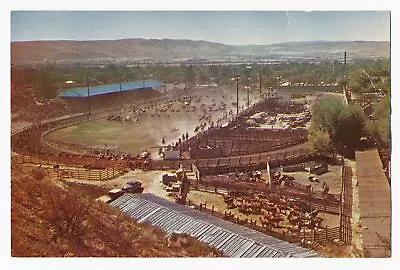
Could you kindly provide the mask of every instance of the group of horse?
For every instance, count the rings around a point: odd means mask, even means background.
[[[106,120],[109,121],[115,121],[122,122],[124,120],[128,122],[131,122],[132,120],[130,116],[131,115],[127,115],[124,119],[121,115],[117,115],[111,114],[107,116]]]

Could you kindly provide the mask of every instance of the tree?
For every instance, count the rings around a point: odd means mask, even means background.
[[[314,103],[312,107],[312,124],[314,128],[326,132],[333,138],[335,137],[336,129],[339,118],[340,113],[345,110],[346,106],[342,98],[338,97],[329,97],[320,100]]]
[[[35,82],[34,92],[35,96],[41,99],[50,99],[56,97],[58,93],[57,89],[55,85],[55,81],[52,75],[48,69],[39,69],[36,73],[36,84]]]
[[[190,65],[187,69],[185,73],[185,80],[189,88],[192,87],[194,87],[195,83],[195,77],[196,75],[194,69],[192,65]]]
[[[380,136],[383,142],[388,143],[390,142],[391,131],[390,130],[390,96],[386,95],[381,101],[374,106],[375,111],[374,112],[373,117],[373,121],[370,126],[369,129],[373,134]]]
[[[313,128],[311,128],[309,134],[309,140],[311,151],[313,154],[320,155],[328,154],[332,152],[333,148],[332,142],[330,137],[328,133],[324,131]]]
[[[313,115],[312,118],[312,122],[310,132],[310,140],[315,145],[319,142],[325,143],[322,149],[329,149],[329,143],[326,137],[327,133],[333,145],[337,148],[341,149],[343,146],[353,148],[358,144],[365,127],[365,118],[361,108],[351,105],[346,105],[340,97],[328,97],[315,102],[312,108]],[[319,150],[319,146],[315,149]]]
[[[350,147],[354,147],[358,144],[361,137],[364,131],[365,123],[365,117],[363,112],[361,108],[353,105],[348,105],[346,109],[341,112],[338,118],[338,121],[335,127],[335,132],[334,141],[340,143],[344,146]]]

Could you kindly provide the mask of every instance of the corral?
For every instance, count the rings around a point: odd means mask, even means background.
[[[61,145],[67,143],[80,145],[84,144],[92,148],[106,148],[105,145],[114,147],[115,151],[137,153],[145,149],[151,150],[156,154],[151,157],[157,160],[157,155],[158,146],[174,145],[186,133],[190,136],[207,129],[211,124],[222,125],[234,116],[231,111],[234,107],[231,103],[233,101],[232,92],[226,89],[211,89],[213,90],[195,91],[192,94],[172,96],[165,98],[152,99],[149,96],[145,104],[139,99],[135,103],[125,104],[122,110],[111,112],[103,116],[106,116],[94,122],[83,123],[58,130],[48,135],[48,139]],[[108,117],[112,115],[122,117],[117,121],[107,121]],[[103,104],[109,101],[104,99]],[[161,144],[164,138],[165,143]],[[151,104],[149,100],[154,100]],[[131,121],[124,121],[127,119]]]
[[[232,257],[268,257],[272,258],[285,257],[317,257],[316,253],[293,244],[288,243],[250,229],[230,223],[213,216],[194,210],[189,207],[170,202],[150,194],[146,194],[134,195],[126,194],[111,203],[112,206],[117,207],[129,215],[134,219],[141,223],[149,223],[154,226],[158,226],[169,233],[187,233],[215,247],[220,250],[226,255]]]
[[[53,175],[61,180],[88,183],[118,187],[128,180],[137,180],[132,176],[121,181],[105,180],[117,176],[123,171],[136,168],[170,170],[182,167],[187,171],[193,171],[190,180],[193,195],[189,194],[189,203],[203,210],[212,210],[213,215],[287,241],[301,243],[313,248],[337,241],[347,242],[352,241],[344,231],[346,224],[342,224],[341,207],[344,192],[337,189],[342,179],[337,173],[341,159],[331,158],[317,162],[329,162],[337,177],[330,179],[331,193],[323,181],[325,176],[320,176],[321,184],[314,179],[308,180],[305,168],[319,159],[308,151],[306,126],[309,120],[306,103],[302,102],[281,103],[278,99],[262,99],[249,108],[243,109],[235,119],[233,112],[235,106],[233,97],[234,92],[228,89],[204,89],[190,94],[180,92],[166,98],[149,98],[145,103],[141,102],[103,112],[94,111],[91,115],[85,114],[40,123],[13,136],[13,148],[20,153],[35,153],[50,164],[64,164],[58,168],[53,168]],[[224,195],[227,202],[241,199],[241,206],[236,205],[237,210],[228,210],[229,204],[217,209],[196,197],[201,193],[216,199]],[[273,171],[287,172],[299,181],[283,181],[278,177],[272,186],[267,184],[267,162]],[[174,161],[163,160],[156,152],[162,147],[180,150],[181,159]],[[250,203],[269,205],[271,209],[260,207],[260,214],[250,213],[252,208],[243,206]],[[261,124],[271,125],[272,119],[276,128],[249,125],[248,119],[254,119],[254,115],[260,116],[257,121]],[[142,183],[145,189],[159,184],[156,178],[152,177],[149,182]],[[151,159],[138,155],[145,148],[152,152]],[[155,194],[167,198],[167,192],[154,188]],[[101,168],[69,168],[68,161],[79,167],[92,166]],[[250,179],[255,171],[259,171],[260,178],[256,181]],[[294,121],[297,126],[285,127],[282,123]],[[273,204],[279,207],[278,211],[272,209]],[[20,162],[35,162],[31,159]],[[246,201],[251,198],[258,201]],[[232,180],[232,175],[238,176]]]

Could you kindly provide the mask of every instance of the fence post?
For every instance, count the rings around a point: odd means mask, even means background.
[[[325,231],[326,242],[328,242],[328,228],[326,224]]]
[[[99,172],[99,180],[102,180],[101,173],[100,169],[98,172]]]
[[[214,205],[212,205],[211,212],[212,210],[212,215],[214,215]]]

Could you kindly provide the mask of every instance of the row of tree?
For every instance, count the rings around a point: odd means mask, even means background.
[[[309,140],[312,151],[317,154],[327,154],[331,153],[335,150],[346,153],[347,148],[350,152],[360,145],[360,138],[363,136],[379,136],[385,144],[390,145],[390,138],[391,134],[390,123],[390,98],[387,94],[382,100],[375,105],[375,110],[372,121],[366,118],[363,111],[359,106],[350,104],[346,105],[341,97],[330,97],[319,100],[312,105],[312,120],[309,132]]]
[[[12,68],[12,83],[17,84],[31,84],[38,97],[51,98],[57,95],[59,89],[64,87],[63,82],[67,80],[73,80],[79,85],[87,85],[87,78],[94,78],[97,84],[101,84],[135,80],[154,79],[169,83],[184,83],[188,85],[216,83],[220,85],[232,84],[231,78],[237,75],[242,76],[241,83],[249,84],[257,88],[260,79],[263,87],[276,86],[280,81],[285,80],[294,83],[305,83],[310,84],[323,83],[339,83],[345,74],[344,65],[340,62],[331,62],[311,63],[291,62],[269,65],[258,64],[246,65],[204,65],[200,66],[188,65],[168,66],[164,65],[130,66],[111,64],[99,67],[83,67],[63,68],[49,65],[38,69]],[[388,75],[389,60],[364,60],[348,64],[346,68],[350,84],[356,92],[359,87],[365,88],[371,83],[359,74],[364,70],[374,79],[381,78],[383,79],[376,83],[377,87],[381,87],[380,83],[386,85],[390,82]]]
[[[337,97],[328,97],[315,102],[312,107],[312,120],[309,132],[310,145],[313,151],[318,154],[325,154],[330,153],[335,149],[342,150],[346,148],[353,148],[358,146],[361,137],[365,130],[366,119],[363,112],[360,107],[352,105],[345,104],[343,98]]]

